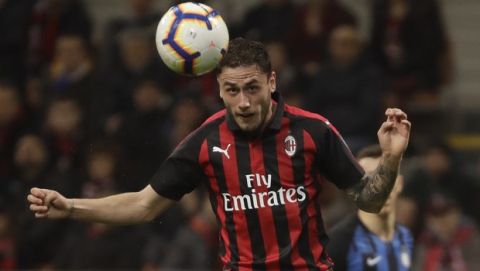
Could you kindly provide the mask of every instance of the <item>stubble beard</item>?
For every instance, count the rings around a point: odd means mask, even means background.
[[[240,128],[240,129],[245,136],[249,138],[256,138],[260,136],[264,129],[267,121],[267,116],[269,109],[270,111],[269,105],[270,107],[269,101],[265,101],[261,106],[260,119],[257,125],[249,129],[245,129],[238,123],[237,119],[232,111],[231,107],[230,107],[226,105],[226,108],[227,112],[230,116]]]

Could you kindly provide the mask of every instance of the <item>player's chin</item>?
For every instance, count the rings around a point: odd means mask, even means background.
[[[256,126],[250,125],[252,124],[248,124],[242,123],[244,124],[239,124],[240,127],[243,132],[251,133],[257,131]]]
[[[238,117],[237,116],[236,121],[239,126],[243,131],[250,132],[256,130],[258,126],[254,121],[253,119],[249,118]]]
[[[250,136],[254,137],[258,135],[260,131],[259,126],[260,125],[255,125],[251,123],[239,123],[239,126],[242,131],[243,132]]]

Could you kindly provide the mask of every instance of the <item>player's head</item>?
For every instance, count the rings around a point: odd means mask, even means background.
[[[375,171],[380,162],[382,155],[382,151],[379,145],[372,145],[366,147],[362,149],[358,152],[357,157],[359,164],[364,168],[365,172],[370,173]],[[392,212],[395,208],[395,206],[398,196],[402,190],[403,186],[403,176],[398,173],[393,189],[383,207],[379,213],[379,215],[385,215]]]
[[[272,110],[271,93],[275,92],[276,84],[276,73],[272,71],[270,59],[265,46],[261,43],[240,38],[237,38],[230,41],[227,53],[224,56],[217,70],[217,80],[219,84],[220,92],[220,96],[223,100],[227,111],[240,128],[245,132],[252,134],[256,134],[262,130],[266,125],[272,114]]]

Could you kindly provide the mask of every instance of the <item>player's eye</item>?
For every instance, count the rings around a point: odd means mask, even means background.
[[[228,93],[231,95],[237,94],[239,90],[236,88],[227,88],[226,91]]]
[[[247,87],[248,92],[252,93],[256,92],[259,88],[257,85],[252,85]]]

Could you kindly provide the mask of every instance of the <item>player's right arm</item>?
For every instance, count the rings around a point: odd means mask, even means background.
[[[94,199],[79,199],[67,198],[56,191],[47,189],[36,188],[32,188],[27,198],[30,205],[30,210],[34,213],[36,218],[49,218],[53,219],[70,218],[86,221],[114,224],[134,224],[149,221],[153,219],[170,205],[172,201],[160,195],[149,185],[140,191],[118,194],[102,198]]]
[[[201,146],[205,139],[204,130],[200,127],[184,139],[168,158],[164,161],[158,170],[150,180],[150,184],[140,191],[136,192],[124,193],[96,199],[75,199],[67,198],[56,191],[47,189],[33,188],[27,198],[30,204],[30,208],[37,218],[50,218],[54,219],[69,218],[86,221],[116,224],[134,224],[149,221],[153,219],[175,201],[181,200],[182,196],[192,191],[202,181],[206,178],[198,160]]]

